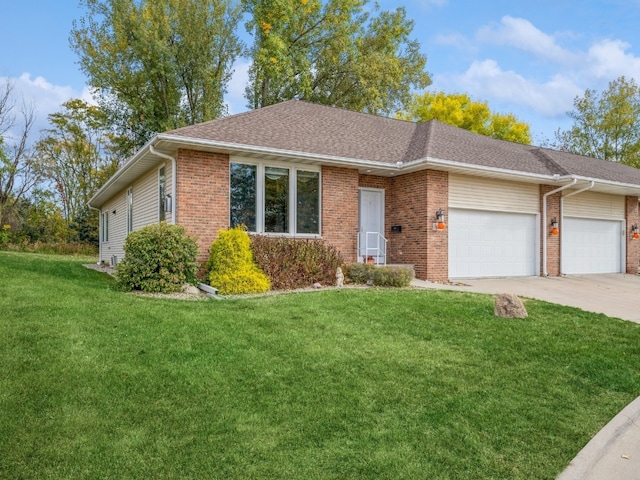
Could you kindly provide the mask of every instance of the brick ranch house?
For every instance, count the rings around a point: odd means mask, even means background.
[[[100,210],[100,262],[115,263],[124,256],[123,245],[127,234],[146,225],[163,221],[183,225],[198,241],[203,262],[219,230],[243,223],[250,232],[305,238],[320,238],[339,249],[348,263],[372,258],[376,263],[414,264],[417,278],[435,281],[463,278],[627,272],[637,273],[640,260],[640,239],[634,239],[634,228],[639,223],[640,169],[552,150],[493,139],[435,121],[418,124],[294,100],[252,111],[159,134],[138,151],[90,200],[90,207]]]

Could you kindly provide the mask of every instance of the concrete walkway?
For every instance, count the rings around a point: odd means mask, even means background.
[[[609,316],[640,323],[640,276],[624,274],[606,274],[559,277],[523,277],[492,279],[462,280],[457,285],[448,285],[416,280],[412,283],[415,287],[431,289],[441,289],[491,294],[514,293],[521,297],[532,298],[562,305],[576,307],[588,311],[605,314]],[[559,475],[558,480],[640,480],[640,396],[624,409],[601,430],[591,440],[571,462],[564,472]]]

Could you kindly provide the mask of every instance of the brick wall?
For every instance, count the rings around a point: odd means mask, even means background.
[[[630,196],[626,196],[626,230],[627,236],[626,273],[635,274],[639,273],[640,267],[640,239],[631,239],[631,231],[632,225],[636,224],[640,226],[640,214],[638,202],[638,197]]]
[[[561,222],[560,209],[560,202],[562,191],[547,197],[547,212],[546,225],[542,224],[543,220],[543,195],[557,188],[558,186],[540,185],[540,223],[541,240],[540,245],[540,274],[544,275],[544,264],[543,266],[544,257],[542,235],[545,235],[547,240],[547,272],[549,276],[559,276],[561,265],[560,238],[561,240],[563,226]],[[560,233],[557,235],[552,235],[550,225],[551,221],[554,217],[558,220]]]
[[[327,243],[336,247],[343,255],[345,262],[350,263],[357,261],[357,242],[359,201],[358,196],[358,170],[324,166],[322,170],[322,237]]]
[[[395,264],[412,264],[415,268],[417,278],[439,281],[446,281],[448,276],[448,240],[447,231],[433,231],[436,210],[440,208],[447,209],[448,201],[448,174],[444,172],[426,170],[390,178],[376,177],[364,175],[360,177],[360,187],[385,188],[385,236],[388,240],[387,251],[387,262]],[[392,225],[398,225],[402,229],[400,233],[392,233],[390,230]]]
[[[207,261],[211,244],[217,236],[218,231],[229,227],[229,156],[225,154],[179,149],[177,157],[177,181],[176,222],[184,227],[187,233],[196,237],[200,251],[199,262]]]

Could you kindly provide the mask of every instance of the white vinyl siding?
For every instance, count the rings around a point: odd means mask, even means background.
[[[587,191],[568,197],[563,200],[563,216],[572,217],[608,219],[612,219],[625,220],[625,196],[613,195]]]
[[[158,199],[158,169],[153,169],[145,175],[133,185],[133,231],[137,230],[149,224],[158,223],[158,212],[159,208]]]
[[[118,194],[103,206],[103,211],[108,211],[109,221],[109,236],[108,241],[102,244],[100,261],[110,262],[113,255],[117,256],[119,262],[124,256],[124,241],[127,235],[126,228],[126,190]]]
[[[452,174],[449,178],[449,208],[455,208],[478,209],[476,210],[533,213],[538,213],[540,208],[539,203],[540,194],[538,185],[501,180],[489,178],[464,176]]]

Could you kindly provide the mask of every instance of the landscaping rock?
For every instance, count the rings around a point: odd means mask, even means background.
[[[517,295],[513,294],[501,294],[496,297],[495,303],[494,314],[501,317],[508,318],[527,318],[528,314],[523,303]]]
[[[341,268],[339,266],[336,271],[336,287],[339,288],[343,287],[344,283],[344,275]]]
[[[188,284],[184,284],[181,289],[182,292],[186,294],[193,295],[198,295],[202,292],[196,287],[192,285]]]
[[[312,285],[312,287],[315,289],[319,289],[323,286],[319,283],[317,282]]]

